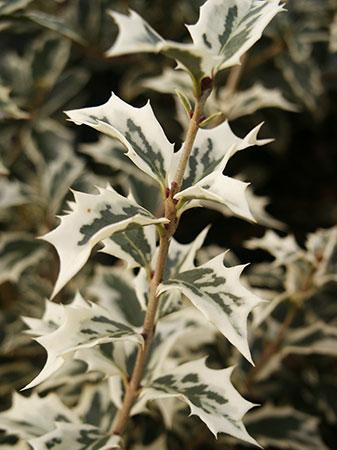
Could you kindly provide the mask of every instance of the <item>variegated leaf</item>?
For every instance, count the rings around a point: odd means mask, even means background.
[[[192,44],[182,44],[164,39],[144,20],[134,11],[130,9],[130,15],[125,15],[111,11],[111,15],[118,25],[120,31],[115,43],[105,54],[109,57],[113,57],[125,54],[143,52],[158,53],[160,52],[177,61],[190,72],[195,79],[199,80],[212,69],[212,55],[205,52],[202,48],[198,48]]]
[[[81,269],[88,259],[92,248],[98,243],[114,233],[119,232],[138,225],[144,226],[156,223],[162,223],[166,219],[156,219],[149,212],[132,201],[125,198],[111,188],[103,189],[98,187],[99,195],[92,195],[74,191],[75,202],[72,206],[72,211],[66,215],[61,217],[61,224],[42,238],[54,245],[59,255],[60,261],[60,271],[52,296],[56,295],[71,278]]]
[[[45,256],[45,250],[41,244],[32,237],[23,233],[9,233],[3,235],[0,241],[0,284],[6,281],[17,282],[22,273],[28,268],[34,265]]]
[[[279,0],[231,0],[224,2],[221,0],[207,0],[200,10],[200,16],[198,22],[194,25],[188,27],[195,46],[211,53],[217,61],[216,69],[223,69],[240,63],[241,56],[260,39],[265,28],[277,13],[284,9]]]
[[[148,381],[157,377],[169,367],[172,367],[171,354],[174,353],[174,365],[177,365],[178,361],[182,362],[193,345],[189,338],[191,335],[195,347],[211,341],[214,336],[214,331],[209,328],[201,313],[193,308],[186,308],[186,309],[178,311],[160,319],[157,323],[155,335],[153,340],[149,360],[148,358],[144,379]]]
[[[177,274],[159,286],[159,294],[174,289],[179,289],[204,315],[251,363],[252,361],[247,338],[247,319],[248,315],[255,306],[261,302],[261,300],[242,286],[239,280],[242,271],[245,266],[236,266],[228,268],[223,265],[224,254],[220,254],[208,262],[198,267]]]
[[[45,380],[63,365],[65,360],[72,357],[75,351],[84,348],[90,348],[100,344],[121,340],[129,340],[140,344],[143,340],[134,328],[123,323],[116,321],[114,315],[107,310],[93,303],[87,305],[82,298],[73,305],[64,305],[64,313],[62,324],[56,330],[35,339],[47,350],[47,360],[44,367],[37,377],[24,388],[27,389],[33,387]]]
[[[185,173],[182,187],[182,191],[193,186],[211,175],[217,171],[221,171],[225,168],[228,161],[236,152],[256,145],[261,146],[272,141],[269,139],[258,139],[257,135],[261,129],[262,123],[257,126],[247,134],[244,138],[240,138],[234,134],[230,127],[227,121],[212,129],[199,129],[189,160],[188,165]],[[180,151],[174,154],[170,174],[170,178],[172,181],[183,149],[180,149]]]
[[[36,393],[27,398],[14,393],[12,408],[0,414],[0,428],[11,434],[17,435],[28,442],[34,450],[47,450],[52,448],[62,450],[74,449],[81,450],[104,449],[119,448],[119,438],[103,431],[102,429],[81,422],[77,414],[65,406],[55,394],[50,394],[45,397],[39,397]]]
[[[216,99],[212,96],[212,101],[210,106],[212,109],[222,111],[228,120],[233,120],[240,117],[252,114],[258,110],[265,108],[277,108],[293,112],[298,111],[298,107],[294,104],[290,102],[284,97],[279,89],[272,89],[264,87],[261,83],[256,83],[250,88],[246,90],[233,93],[224,89],[220,90]]]
[[[160,124],[157,120],[149,103],[141,108],[135,108],[120,99],[113,93],[108,102],[98,107],[87,108],[65,112],[76,124],[86,124],[118,140],[124,145],[127,150],[126,154],[139,168],[159,182],[162,186],[166,186],[166,179],[173,151],[173,146],[167,139]]]
[[[215,436],[219,433],[225,433],[243,440],[252,444],[258,445],[254,439],[247,432],[242,422],[242,418],[246,412],[255,405],[245,400],[234,388],[230,380],[231,374],[233,369],[229,368],[221,370],[213,370],[208,368],[205,364],[204,359],[184,364],[152,381],[151,385],[147,386],[141,394],[147,400],[175,397],[186,403],[190,407],[192,415],[196,415],[205,423]]]
[[[221,169],[211,174],[200,182],[193,186],[182,191],[175,195],[176,200],[183,199],[185,202],[179,210],[180,215],[187,210],[196,207],[204,207],[217,210],[226,215],[230,213],[250,221],[256,221],[249,207],[246,195],[246,190],[249,184],[233,178],[229,177],[223,175]]]
[[[279,407],[267,405],[247,415],[246,423],[248,431],[253,434],[265,448],[274,448],[288,450],[328,450],[320,437],[319,422],[317,418],[296,410],[294,408],[286,406]]]
[[[300,248],[296,242],[294,237],[291,234],[285,237],[281,237],[274,232],[269,229],[262,238],[255,238],[251,239],[246,243],[246,247],[250,249],[262,249],[268,252],[275,257],[275,262],[278,266],[286,263],[292,260],[297,257],[300,251]]]
[[[65,318],[65,314],[64,305],[60,303],[55,303],[49,300],[45,300],[45,307],[44,312],[41,318],[22,316],[22,319],[30,329],[25,330],[25,333],[34,336],[42,336],[51,333],[59,328],[64,322]],[[88,307],[88,303],[86,301],[78,291],[71,303],[72,307]]]
[[[38,392],[39,394],[44,395],[49,392],[57,390],[58,395],[66,402],[70,404],[73,402],[74,398],[77,398],[79,389],[83,386],[83,383],[96,383],[100,377],[95,373],[88,373],[86,370],[86,365],[82,361],[71,358],[66,360],[65,364],[52,374],[47,380],[43,382],[34,389],[34,392]]]
[[[29,397],[24,397],[14,392],[12,407],[7,410],[0,413],[0,428],[10,433],[15,434],[25,439],[39,436],[52,431],[55,427],[55,422],[79,423],[78,417],[61,402],[55,394],[49,394],[48,396],[41,398],[37,394],[33,394]],[[23,418],[23,411],[24,413],[24,421]]]
[[[87,288],[86,292],[98,301],[99,305],[110,311],[117,321],[139,327],[143,324],[144,318],[144,314],[142,310],[133,285],[134,281],[132,274],[124,270],[108,267],[98,267],[93,280]]]
[[[250,220],[254,220],[248,205],[245,193],[248,184],[223,175],[223,171],[230,157],[237,152],[246,148],[256,145],[260,146],[269,143],[269,139],[258,139],[257,136],[262,124],[256,127],[242,139],[237,137],[230,128],[227,121],[213,129],[199,130],[189,161],[188,167],[183,182],[182,189],[174,198],[184,201],[180,214],[187,209],[199,206],[204,205],[221,209],[223,207],[230,210],[235,214],[246,218]],[[171,174],[174,173],[181,150],[175,154],[171,168]]]
[[[111,255],[126,261],[128,268],[143,267],[151,272],[151,262],[156,246],[156,231],[154,226],[142,227],[139,226],[132,229],[117,233],[107,239],[103,240],[104,247],[100,251]]]
[[[177,61],[179,65],[189,71],[195,79],[199,80],[206,76],[213,76],[217,71],[240,63],[240,58],[261,36],[264,29],[272,19],[282,8],[279,0],[262,1],[256,0],[232,0],[225,4],[220,0],[209,0],[201,7],[199,20],[195,25],[187,26],[189,32],[192,38],[193,43],[182,44],[165,40],[157,33],[138,14],[133,11],[127,16],[112,12],[112,16],[118,24],[120,31],[116,41],[112,48],[107,52],[107,56],[115,56],[142,51],[147,52],[160,52]]]
[[[178,364],[187,360],[193,355],[194,359],[199,354],[195,349],[200,348],[207,343],[212,342],[214,338],[214,328],[211,329],[205,321],[202,315],[195,308],[190,308],[173,313],[161,319],[157,322],[155,333],[146,363],[143,378],[144,385],[150,385],[153,380],[174,367]],[[122,400],[124,392],[124,388],[121,376],[122,370],[118,376],[109,377],[112,398],[117,408],[121,408]],[[166,425],[171,426],[174,412],[178,409],[176,402],[172,398],[169,409],[161,400],[155,401],[157,406],[161,412]],[[124,378],[130,376],[135,361],[136,351],[132,352],[130,347],[124,352],[124,367],[128,370],[124,371]],[[135,415],[147,411],[146,402],[146,398],[140,397],[131,410],[131,415]],[[118,362],[122,361],[122,354],[119,354]],[[112,357],[116,361],[116,353]],[[120,368],[123,365],[119,363]]]
[[[34,450],[48,450],[51,448],[54,450],[64,450],[68,449],[77,450],[91,450],[95,449],[102,450],[108,450],[120,448],[121,437],[114,435],[112,436],[108,433],[104,433],[99,429],[90,425],[82,424],[75,424],[61,423],[55,422],[56,429],[40,437],[28,440]]]

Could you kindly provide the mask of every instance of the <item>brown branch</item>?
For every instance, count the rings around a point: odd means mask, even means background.
[[[145,365],[154,334],[158,301],[157,289],[163,278],[171,238],[174,234],[177,228],[176,203],[173,196],[180,190],[182,183],[184,174],[193,145],[198,131],[200,118],[202,114],[203,101],[197,98],[193,115],[190,122],[182,152],[182,154],[172,186],[164,203],[165,216],[169,221],[160,237],[159,255],[156,264],[155,271],[150,284],[148,305],[144,321],[142,335],[144,339],[144,344],[139,347],[135,363],[130,380],[127,386],[122,406],[117,414],[111,434],[122,435],[127,425],[130,415],[131,410],[140,393],[141,387],[141,382]]]

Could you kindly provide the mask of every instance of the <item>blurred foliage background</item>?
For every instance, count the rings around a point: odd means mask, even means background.
[[[169,61],[160,56],[140,54],[111,59],[105,58],[105,52],[113,43],[118,30],[107,12],[109,8],[123,12],[131,8],[140,13],[162,36],[179,41],[185,41],[188,35],[183,23],[195,23],[202,0],[6,0],[0,2],[0,225],[2,240],[0,251],[0,341],[0,396],[3,409],[10,404],[10,394],[27,383],[42,367],[45,356],[43,350],[24,335],[20,315],[39,316],[42,312],[45,298],[49,296],[57,271],[57,256],[49,246],[34,239],[57,225],[57,217],[71,197],[69,187],[87,191],[108,182],[124,192],[127,178],[136,186],[140,197],[146,195],[144,202],[151,203],[151,188],[142,186],[138,177],[130,171],[123,159],[112,162],[105,142],[92,130],[67,123],[63,110],[105,103],[113,91],[136,106],[141,105],[149,98],[158,117],[170,140],[179,146],[182,141],[184,125],[177,112],[174,96],[153,87],[153,79],[159,78],[165,68],[172,68]],[[294,234],[300,246],[304,245],[306,235],[320,228],[330,228],[337,223],[337,0],[288,0],[288,12],[279,15],[268,28],[266,35],[248,54],[241,67],[222,73],[216,81],[216,107],[224,111],[236,133],[241,137],[260,121],[266,121],[261,134],[276,140],[266,147],[251,150],[234,158],[229,167],[231,174],[238,174],[251,182],[255,193],[269,198],[268,212],[285,225],[281,233]],[[273,391],[270,380],[252,390],[251,399],[261,404],[268,399],[275,405],[299,410],[299,417],[290,410],[273,422],[268,414],[250,429],[253,435],[268,427],[275,433],[274,440],[266,441],[266,448],[304,449],[337,448],[336,419],[336,360],[320,355],[307,357],[296,355],[281,371],[272,374],[272,380],[278,384],[278,389]],[[244,242],[249,238],[263,235],[266,228],[206,210],[194,210],[185,214],[178,229],[177,240],[189,243],[206,224],[213,223],[206,244],[232,249],[239,261],[260,263],[271,260],[264,251],[245,249]],[[114,260],[94,253],[90,262],[58,297],[57,301],[67,302],[77,287],[83,287],[91,275],[95,264],[110,265]],[[187,429],[191,437],[188,449],[247,448],[242,445],[215,443],[209,434],[196,435],[198,424]],[[257,84],[280,92],[279,108],[271,108],[269,93],[241,100],[236,96]],[[135,418],[135,431],[149,443],[154,437],[149,428],[163,429],[158,418]],[[210,347],[213,364],[220,366],[227,365],[229,351],[221,342]],[[306,422],[301,414],[308,414],[319,420],[296,434],[293,421]],[[316,302],[336,302],[335,286],[329,286]],[[170,449],[187,448],[177,433],[172,432]],[[229,109],[228,103],[240,101],[241,111],[236,115]],[[282,428],[296,444],[283,443]],[[329,323],[335,322],[335,307],[331,306]]]

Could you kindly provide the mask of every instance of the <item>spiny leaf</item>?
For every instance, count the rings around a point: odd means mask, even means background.
[[[249,208],[245,195],[245,191],[248,185],[240,181],[224,176],[222,173],[230,157],[240,150],[256,145],[260,146],[269,143],[270,139],[258,139],[257,135],[262,125],[261,124],[256,127],[242,139],[238,137],[234,134],[229,126],[227,121],[215,128],[206,130],[199,130],[189,161],[185,174],[181,191],[174,198],[183,200],[182,212],[187,209],[198,206],[207,202],[214,203],[228,208],[233,212],[250,220],[254,220]],[[174,155],[170,173],[172,178],[174,172],[182,150],[181,150]]]
[[[217,71],[240,63],[240,58],[261,36],[264,29],[276,14],[283,9],[279,0],[262,1],[256,0],[231,0],[225,4],[220,0],[209,0],[201,7],[199,21],[194,25],[187,27],[194,43],[181,44],[171,41],[165,40],[157,33],[133,10],[128,17],[111,11],[111,14],[119,26],[120,31],[114,46],[106,53],[109,57],[138,52],[160,52],[177,61],[179,65],[191,73],[194,79],[198,81],[205,76],[213,76]]]
[[[154,380],[164,374],[169,370],[190,358],[193,353],[194,359],[198,354],[195,349],[213,341],[214,337],[214,329],[208,326],[203,317],[196,309],[190,307],[183,310],[178,311],[160,319],[157,323],[156,330],[145,366],[143,381],[144,386],[150,386]],[[154,401],[160,410],[166,424],[172,424],[174,412],[178,409],[177,403],[173,397],[169,406],[160,399]],[[115,399],[116,406],[121,405],[123,392],[120,388],[121,382],[116,378],[109,383]],[[131,415],[135,415],[147,410],[147,401],[146,397],[140,397],[131,410]],[[127,365],[130,372],[136,355],[131,353],[127,356],[129,361]],[[118,390],[120,390],[118,399],[116,398]]]
[[[252,444],[258,445],[254,439],[248,434],[242,422],[242,418],[245,413],[255,405],[245,400],[234,388],[231,383],[230,378],[233,369],[213,370],[208,368],[205,364],[204,359],[184,364],[154,380],[151,384],[145,388],[142,394],[146,400],[175,397],[187,403],[191,410],[191,415],[196,415],[205,423],[215,436],[219,433],[226,433],[243,440]]]
[[[294,104],[290,102],[284,97],[279,89],[272,89],[264,87],[261,83],[257,83],[245,90],[236,92],[229,92],[225,89],[220,89],[216,99],[213,96],[210,102],[210,108],[215,109],[220,109],[228,120],[233,120],[240,117],[252,114],[258,110],[265,108],[279,108],[288,111],[298,112],[298,107]]]
[[[240,63],[240,58],[261,36],[265,28],[276,14],[283,9],[279,0],[269,0],[265,1],[257,0],[231,0],[224,2],[221,0],[208,0],[200,9],[200,16],[198,22],[194,25],[187,26],[196,47],[201,48],[210,53],[218,60],[217,69],[223,69]]]
[[[160,125],[157,120],[149,103],[141,108],[135,108],[120,99],[113,93],[108,102],[98,107],[80,109],[66,112],[70,119],[77,124],[86,124],[112,137],[117,139],[124,145],[127,150],[126,155],[143,171],[155,179],[162,185],[166,186],[166,177],[173,152],[173,145],[169,143]]]
[[[64,405],[54,393],[42,398],[35,393],[28,397],[22,396],[18,393],[14,393],[12,407],[0,414],[0,428],[26,439],[41,435],[53,430],[55,426],[55,421],[62,421],[66,422],[79,423],[78,417]],[[22,416],[24,410],[24,421]]]
[[[175,196],[176,199],[183,199],[189,201],[184,203],[179,211],[180,214],[189,209],[197,207],[204,207],[217,210],[224,214],[228,214],[229,211],[235,215],[254,222],[255,219],[250,210],[245,191],[250,184],[223,175],[221,169],[211,174],[199,183],[192,187],[186,189]]]
[[[129,16],[112,11],[110,11],[110,15],[114,18],[119,27],[120,31],[114,45],[107,53],[108,57],[121,55],[129,53],[140,52],[152,52],[156,51],[157,45],[164,42],[163,38],[147,23],[134,11],[130,10]]]
[[[36,338],[36,341],[42,345],[47,351],[47,360],[45,366],[39,374],[25,389],[35,386],[45,380],[63,365],[65,360],[72,357],[75,351],[84,348],[90,348],[100,344],[124,339],[139,343],[143,342],[141,336],[137,334],[134,328],[123,323],[118,322],[110,312],[103,308],[95,304],[87,304],[83,299],[79,298],[75,304],[64,305],[64,315],[62,324],[55,330]]]
[[[64,322],[65,318],[65,314],[64,305],[60,303],[56,303],[49,300],[45,300],[45,307],[44,312],[41,318],[22,316],[23,321],[29,326],[29,330],[25,330],[25,333],[34,336],[42,336],[51,333],[59,328]],[[78,291],[74,297],[71,303],[72,307],[88,308],[90,306]]]
[[[228,268],[223,265],[223,261],[224,255],[222,254],[214,258],[210,261],[198,267],[177,274],[159,286],[158,292],[162,293],[173,289],[177,289],[183,293],[226,338],[252,363],[247,337],[247,318],[250,311],[262,301],[243,287],[239,280],[240,274],[245,266],[237,266]]]
[[[132,201],[127,199],[119,194],[111,188],[106,189],[98,188],[99,194],[95,195],[87,194],[79,192],[74,192],[75,202],[72,206],[73,208],[69,214],[62,216],[60,225],[54,230],[43,236],[43,239],[51,243],[56,249],[60,258],[60,271],[52,296],[55,296],[63,287],[82,267],[88,259],[92,248],[100,241],[115,233],[137,225],[145,226],[156,223],[162,223],[166,219],[156,219],[149,212]]]
[[[194,144],[186,173],[184,178],[183,189],[192,186],[196,183],[209,175],[216,170],[220,168],[224,169],[229,159],[237,152],[253,146],[262,146],[271,142],[271,139],[259,139],[258,134],[263,124],[261,123],[249,132],[244,138],[240,138],[234,134],[230,127],[227,121],[212,129],[206,130],[199,130]],[[174,157],[175,162],[178,160],[180,151]]]
[[[281,265],[286,263],[292,260],[297,257],[300,251],[300,248],[296,242],[294,237],[291,234],[285,237],[281,237],[274,232],[269,229],[262,238],[253,238],[246,242],[246,247],[250,249],[257,249],[257,248],[265,250],[275,257],[276,264]]]
[[[65,406],[54,393],[42,398],[35,394],[28,397],[24,397],[14,393],[12,408],[0,414],[0,424],[1,428],[12,434],[14,433],[25,440],[35,450],[48,450],[52,448],[60,450],[72,449],[73,450],[92,450],[95,448],[102,450],[107,450],[113,448],[119,448],[120,438],[105,432],[100,428],[81,422],[77,414]],[[21,418],[24,411],[24,420]]]

